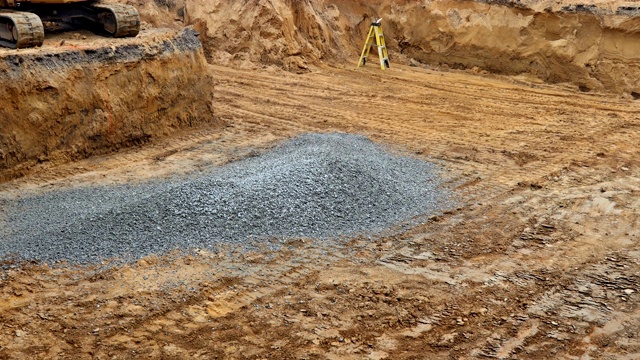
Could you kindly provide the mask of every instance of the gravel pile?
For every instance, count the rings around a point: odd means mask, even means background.
[[[437,166],[422,160],[390,153],[364,137],[344,134],[307,134],[294,139],[265,154],[222,166],[186,179],[148,182],[142,185],[74,189],[14,200],[4,204],[5,219],[0,231],[0,257],[16,257],[47,262],[66,260],[72,263],[88,263],[113,258],[129,261],[153,254],[161,254],[174,249],[212,249],[225,244],[247,246],[273,239],[310,238],[326,240],[359,235],[375,235],[401,223],[416,221],[416,217],[429,216],[450,206],[446,189],[440,188]]]

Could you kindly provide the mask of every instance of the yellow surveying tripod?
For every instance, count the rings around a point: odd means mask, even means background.
[[[380,60],[381,69],[384,70],[390,67],[389,59],[384,36],[381,25],[382,18],[372,23],[363,49],[358,63],[358,67],[366,65],[367,59],[370,53],[372,47],[376,46],[377,47]]]

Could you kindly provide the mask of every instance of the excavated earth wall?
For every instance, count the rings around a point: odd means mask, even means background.
[[[505,75],[531,74],[549,83],[571,83],[583,89],[640,95],[640,12],[637,7],[613,1],[588,5],[568,1],[506,0],[467,1],[461,0],[418,1],[398,0],[318,0],[298,1],[272,0],[233,1],[211,0],[184,0],[174,9],[180,9],[186,20],[202,33],[206,54],[210,62],[240,66],[271,64],[293,71],[304,71],[310,66],[325,63],[355,65],[370,22],[381,16],[393,61],[417,61],[425,64],[484,70]]]
[[[188,28],[180,31],[168,30],[150,30],[133,39],[93,39],[89,42],[67,40],[59,45],[27,50],[1,50],[0,55],[0,125],[0,178],[6,179],[21,175],[38,162],[73,159],[112,151],[167,135],[181,128],[205,125],[215,126],[220,125],[213,115],[213,80],[209,74],[201,45],[194,30]]]
[[[425,63],[447,65],[460,68],[477,68],[508,75],[528,73],[550,83],[573,83],[583,91],[595,90],[633,94],[634,98],[640,89],[640,18],[637,10],[626,11],[612,11],[594,6],[569,5],[556,9],[550,7],[534,8],[506,1],[495,3],[456,1],[435,1],[425,5],[416,4],[402,7],[392,7],[389,19],[398,51],[407,56]]]

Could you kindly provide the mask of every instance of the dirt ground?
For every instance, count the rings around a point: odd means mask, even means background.
[[[640,175],[638,102],[624,97],[584,92],[569,86],[548,85],[517,78],[462,71],[441,71],[420,67],[396,66],[385,73],[372,66],[360,70],[328,68],[301,75],[271,69],[243,70],[210,66],[216,85],[215,113],[227,125],[222,129],[202,129],[111,155],[66,164],[42,163],[27,177],[0,185],[3,198],[22,192],[44,192],[70,186],[141,181],[148,178],[190,173],[255,154],[297,133],[336,131],[365,134],[373,140],[412,151],[447,168],[447,183],[457,190],[460,206],[398,236],[371,241],[357,238],[338,247],[303,239],[289,243],[279,252],[242,253],[230,248],[218,252],[148,258],[128,266],[73,268],[64,265],[8,264],[0,279],[0,358],[15,359],[126,359],[130,358],[203,359],[473,359],[477,358],[640,359]]]

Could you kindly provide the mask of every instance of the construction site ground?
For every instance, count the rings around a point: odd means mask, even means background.
[[[371,64],[365,68],[326,68],[298,76],[270,68],[247,70],[210,66],[216,83],[215,114],[227,125],[221,130],[203,128],[118,153],[65,164],[41,163],[26,177],[1,185],[3,196],[27,192],[37,193],[90,184],[122,183],[195,172],[259,153],[299,133],[336,131],[363,134],[380,143],[407,150],[445,167],[447,180],[459,197],[459,206],[399,235],[380,239],[355,238],[339,246],[306,239],[288,242],[280,251],[241,252],[232,248],[219,252],[146,258],[130,265],[81,267],[6,264],[0,287],[0,358],[25,359],[66,358],[125,359],[129,358],[274,359],[460,359],[489,358],[640,359],[640,157],[636,148],[640,140],[639,104],[631,98],[581,91],[572,86],[550,85],[523,78],[505,77],[474,72],[399,66],[383,72]]]

